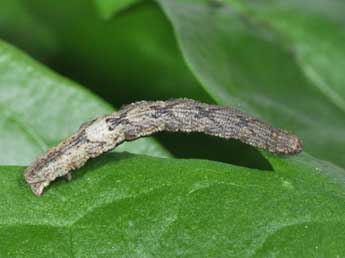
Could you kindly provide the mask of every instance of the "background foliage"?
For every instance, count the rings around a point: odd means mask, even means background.
[[[0,0],[0,165],[0,257],[45,257],[53,255],[60,257],[88,256],[113,257],[314,257],[344,257],[345,140],[344,136],[345,122],[345,75],[342,70],[345,65],[344,1],[290,1],[200,0],[163,0],[149,1],[131,0],[57,1],[35,0]],[[36,156],[76,130],[82,122],[136,100],[177,98],[188,97],[211,103],[232,105],[298,134],[305,141],[305,153],[291,157],[277,157],[233,141],[225,141],[201,135],[176,135],[164,134],[124,144],[111,153],[89,162],[87,166],[76,173],[73,181],[67,184],[62,180],[53,184],[42,198],[35,198],[23,181],[22,171]]]

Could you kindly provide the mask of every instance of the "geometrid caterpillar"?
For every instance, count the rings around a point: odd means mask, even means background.
[[[245,143],[268,151],[275,154],[294,154],[302,151],[302,142],[298,137],[280,129],[274,128],[267,123],[247,114],[230,107],[207,104],[188,99],[177,99],[165,101],[143,101],[132,103],[109,115],[99,117],[90,122],[83,124],[77,132],[36,159],[32,165],[25,170],[24,174],[26,182],[30,185],[33,192],[37,195],[41,195],[44,189],[52,181],[61,176],[70,176],[70,172],[84,165],[87,160],[112,149],[123,142],[154,134],[161,131],[178,132],[199,132],[227,139],[233,138]]]

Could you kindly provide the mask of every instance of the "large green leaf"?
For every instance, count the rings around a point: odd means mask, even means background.
[[[259,21],[264,22],[286,37],[290,46],[295,53],[297,63],[309,79],[324,95],[340,109],[345,113],[345,89],[343,86],[345,79],[345,74],[339,72],[339,68],[345,66],[345,50],[344,48],[345,32],[344,28],[345,24],[344,14],[345,6],[345,1],[334,0],[317,3],[309,0],[307,1],[274,1],[270,3],[263,1],[258,1],[256,5],[250,5],[246,6],[247,10],[252,16],[255,15],[255,19]]]
[[[55,74],[34,61],[24,54],[5,43],[0,41],[0,155],[0,164],[6,164],[27,165],[40,153],[77,130],[81,124],[95,117],[112,111],[111,107],[94,95],[72,82]],[[118,150],[126,150],[137,153],[147,153],[160,156],[167,156],[168,152],[161,147],[152,139],[143,139],[138,142],[121,146]]]
[[[302,137],[307,151],[322,159],[326,159],[345,167],[345,140],[343,133],[345,129],[344,88],[345,78],[342,71],[345,53],[343,42],[345,34],[340,25],[336,26],[328,20],[326,15],[318,17],[311,12],[294,12],[290,10],[269,8],[274,4],[264,4],[269,10],[260,15],[273,23],[265,22],[257,18],[240,5],[241,1],[228,1],[232,4],[212,4],[207,0],[191,1],[179,1],[157,0],[173,25],[181,50],[188,65],[205,88],[218,103],[235,104],[281,127],[292,130]]]
[[[239,167],[209,161],[161,159],[151,157],[112,153],[105,155],[88,163],[88,165],[74,174],[74,179],[68,183],[63,180],[52,184],[41,198],[34,196],[22,178],[23,167],[0,167],[0,207],[8,207],[0,211],[0,257],[47,257],[53,254],[57,257],[273,257],[345,257],[345,185],[345,171],[304,154],[285,159],[269,156],[276,172],[246,169]]]

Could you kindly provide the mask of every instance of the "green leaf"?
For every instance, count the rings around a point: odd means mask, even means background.
[[[345,78],[342,69],[345,58],[344,33],[341,26],[336,26],[328,20],[326,15],[320,16],[300,11],[296,12],[282,8],[278,10],[274,9],[270,3],[263,4],[269,11],[265,12],[265,17],[269,22],[262,21],[241,5],[242,1],[231,1],[231,4],[210,4],[214,1],[179,1],[157,0],[171,22],[184,57],[190,69],[217,103],[235,105],[261,117],[277,126],[292,130],[304,139],[306,151],[322,159],[326,159],[344,167],[345,141],[343,135],[345,124],[343,103]]]
[[[68,183],[63,180],[52,184],[41,198],[34,196],[22,178],[23,167],[0,167],[0,207],[9,207],[0,211],[0,257],[46,257],[52,254],[59,257],[229,257],[343,257],[345,253],[344,241],[345,217],[345,172],[341,169],[303,154],[285,159],[269,156],[276,172],[249,169],[208,161],[163,159],[125,154],[107,154],[90,162],[83,168],[74,174],[74,179]]]
[[[257,20],[263,21],[288,39],[289,47],[294,50],[297,62],[305,74],[313,84],[316,87],[345,113],[345,89],[343,86],[345,79],[345,74],[339,71],[345,64],[345,51],[344,47],[345,33],[344,29],[345,21],[343,13],[345,9],[345,5],[344,1],[333,0],[322,3],[322,5],[318,4],[313,1],[274,1],[269,4],[263,0],[255,6],[245,6],[253,17],[254,14]]]
[[[0,164],[6,164],[27,165],[40,153],[46,150],[49,146],[54,145],[78,129],[81,124],[97,116],[114,111],[111,107],[94,95],[72,82],[53,73],[24,54],[0,40],[0,147]],[[143,153],[161,156],[169,156],[168,152],[161,147],[152,139],[142,139],[138,142],[124,145],[117,150],[127,150],[136,153]]]

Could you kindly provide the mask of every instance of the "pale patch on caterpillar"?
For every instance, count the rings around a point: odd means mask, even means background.
[[[227,139],[233,138],[245,143],[265,150],[275,154],[294,154],[303,150],[302,142],[298,137],[280,129],[274,128],[267,123],[247,114],[230,107],[207,104],[188,99],[176,99],[165,101],[144,101],[133,103],[124,107],[117,112],[97,118],[90,122],[83,124],[77,132],[36,159],[32,165],[25,170],[24,174],[26,182],[30,185],[33,192],[37,195],[41,195],[44,188],[58,177],[65,176],[70,177],[70,172],[84,165],[86,161],[114,148],[123,142],[154,134],[156,132],[162,131],[177,132],[199,132]]]

